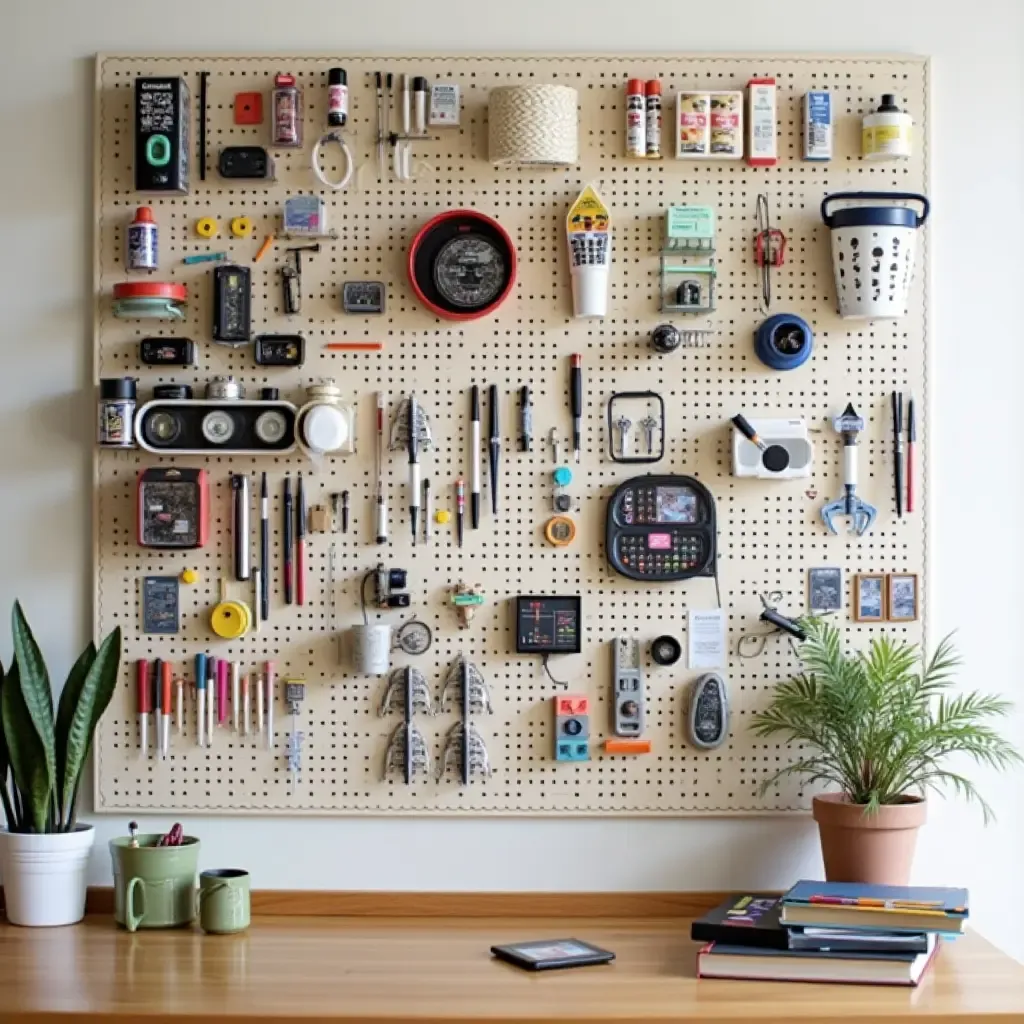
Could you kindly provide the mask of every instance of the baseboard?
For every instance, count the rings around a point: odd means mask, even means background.
[[[444,892],[253,890],[252,910],[255,915],[272,916],[293,915],[327,917],[425,917],[618,918],[670,918],[699,916],[725,899],[728,894],[719,892]],[[113,889],[109,887],[89,887],[87,901],[87,913],[108,914],[113,912]]]

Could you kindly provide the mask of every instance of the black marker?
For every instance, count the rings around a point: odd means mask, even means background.
[[[493,384],[489,388],[489,432],[490,476],[492,507],[492,515],[497,516],[499,508],[499,473],[500,451],[501,445],[499,423],[499,397],[497,385]]]
[[[478,386],[473,385],[471,389],[471,459],[470,504],[471,525],[472,529],[478,529],[480,524],[481,465],[480,445],[481,441],[480,406],[480,391]]]

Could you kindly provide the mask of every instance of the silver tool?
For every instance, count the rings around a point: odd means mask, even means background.
[[[834,516],[850,516],[850,532],[861,536],[869,530],[877,515],[877,509],[856,495],[858,479],[858,458],[859,434],[864,430],[864,420],[855,410],[851,402],[842,413],[833,420],[833,427],[843,438],[843,470],[844,496],[823,506],[821,513],[823,521],[828,530],[834,534],[838,532],[834,524]]]
[[[394,708],[401,707],[404,713],[404,721],[394,730],[389,738],[384,760],[384,778],[392,769],[401,768],[406,784],[410,784],[416,775],[430,772],[430,756],[425,740],[412,721],[417,710],[432,714],[429,686],[425,678],[419,670],[409,666],[391,672],[379,712],[383,716]]]
[[[551,447],[553,462],[557,465],[561,465],[561,442],[557,434],[557,428],[552,427],[549,433],[549,443]]]
[[[637,424],[643,431],[648,455],[653,454],[654,446],[654,432],[658,425],[658,421],[652,416],[648,415]]]
[[[627,416],[622,416],[616,421],[615,425],[619,432],[620,452],[622,456],[628,456],[630,453],[630,430],[632,426],[632,422]]]
[[[433,710],[429,685],[420,669],[408,666],[391,670],[386,689],[378,711],[381,717],[385,716],[395,709],[403,707],[407,699],[411,695],[412,705],[411,710],[413,714],[420,712],[430,715],[434,714]]]
[[[644,681],[641,663],[641,642],[635,638],[618,637],[613,640],[613,684],[614,694],[613,717],[613,731],[617,736],[638,737],[643,733],[645,726],[645,698]]]
[[[490,693],[482,674],[476,665],[466,659],[461,653],[450,666],[446,675],[438,700],[438,714],[447,711],[453,703],[461,706],[468,696],[469,712],[482,711],[488,713],[493,713]]]
[[[384,479],[384,436],[387,413],[387,396],[385,392],[377,392],[376,398],[377,404],[376,412],[377,440],[375,457],[376,461],[376,488],[375,503],[376,543],[381,544],[386,543],[388,538],[388,517],[387,500]]]
[[[402,768],[407,784],[418,774],[430,774],[430,756],[423,736],[411,722],[403,722],[396,727],[389,738],[385,755],[384,778],[393,770]]]
[[[463,784],[468,783],[471,774],[491,775],[492,771],[487,750],[482,737],[471,721],[467,720],[453,724],[446,735],[437,775],[438,779],[442,778],[450,765],[462,764]]]

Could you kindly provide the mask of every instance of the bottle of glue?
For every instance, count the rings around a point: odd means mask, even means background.
[[[136,209],[135,219],[129,224],[126,234],[125,263],[127,270],[152,270],[158,267],[158,231],[151,207],[143,206]]]

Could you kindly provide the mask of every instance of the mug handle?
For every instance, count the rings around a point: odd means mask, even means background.
[[[138,877],[132,877],[126,886],[125,911],[126,927],[129,932],[135,932],[145,917],[146,911],[145,893],[146,889],[144,881]],[[133,912],[135,889],[137,885],[141,887],[142,905],[142,912],[137,917]]]
[[[228,887],[226,882],[220,882],[205,889],[201,886],[196,889],[195,912],[197,915],[201,913],[201,909],[204,899],[219,891]]]

